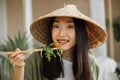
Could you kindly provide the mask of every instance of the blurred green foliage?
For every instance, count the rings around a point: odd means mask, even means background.
[[[114,19],[113,22],[113,27],[114,37],[117,42],[120,42],[120,17],[118,17]]]
[[[0,52],[13,51],[17,48],[21,48],[19,49],[24,50],[28,49],[28,38],[30,38],[26,36],[26,33],[22,34],[19,32],[18,33],[14,38],[15,39],[13,39],[8,36],[7,39],[2,42],[0,42]],[[11,80],[12,75],[13,71],[13,67],[11,63],[10,65],[9,56],[10,55],[0,55],[1,62],[0,69],[0,80]]]

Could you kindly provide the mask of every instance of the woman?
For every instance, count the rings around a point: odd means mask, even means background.
[[[51,56],[51,61],[48,61],[45,56],[44,53],[44,52],[35,53],[31,54],[29,58],[26,59],[26,61],[24,61],[26,57],[26,54],[21,52],[19,49],[16,49],[15,53],[10,56],[10,60],[11,62],[14,66],[13,80],[98,80],[98,70],[94,57],[90,54],[88,54],[88,52],[90,48],[94,48],[101,45],[105,42],[106,38],[106,34],[104,30],[101,27],[101,26],[80,12],[78,10],[74,5],[68,5],[64,7],[56,10],[46,15],[41,17],[36,21],[32,23],[31,28],[31,32],[34,37],[35,38],[39,41],[45,44],[49,44],[53,42],[56,43],[56,42],[59,43],[63,51],[62,55],[62,60],[61,62],[60,57],[56,56],[57,57]],[[40,56],[40,54],[43,54],[43,57]],[[53,53],[56,54],[56,52]],[[24,73],[25,71],[25,75]]]

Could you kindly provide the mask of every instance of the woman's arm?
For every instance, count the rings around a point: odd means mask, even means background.
[[[18,68],[20,67],[14,67],[14,72],[12,78],[12,80],[24,80],[24,67]]]
[[[24,70],[25,62],[24,61],[26,57],[26,53],[22,53],[19,49],[18,47],[15,51],[16,52],[10,55],[10,61],[12,65],[13,63],[14,70],[12,78],[12,80],[24,80]]]

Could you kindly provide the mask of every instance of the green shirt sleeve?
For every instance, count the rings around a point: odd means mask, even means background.
[[[26,65],[25,66],[25,71],[24,80],[43,80],[40,72],[41,72],[40,69],[40,64],[41,66],[40,62],[41,58],[39,53],[32,53],[25,61]]]
[[[91,79],[89,80],[98,80],[99,70],[98,66],[97,65],[95,57],[91,54],[89,55],[90,63],[91,75]]]

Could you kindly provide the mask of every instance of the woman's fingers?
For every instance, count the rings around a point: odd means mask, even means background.
[[[15,66],[21,67],[25,65],[25,64],[24,60],[25,56],[21,56],[20,59],[15,59],[14,63],[12,64]]]
[[[11,64],[15,65],[13,66],[17,66],[21,67],[25,65],[25,62],[24,61],[26,57],[26,53],[20,52],[22,51],[18,48],[17,48],[14,53],[13,52],[10,56],[10,60]]]
[[[26,57],[26,53],[20,53],[14,56],[15,57],[10,57],[11,64],[12,63],[13,63],[18,60],[24,61]]]
[[[16,56],[16,55],[20,53],[21,50],[18,48],[16,48],[15,52],[11,54],[10,58],[12,58]]]

